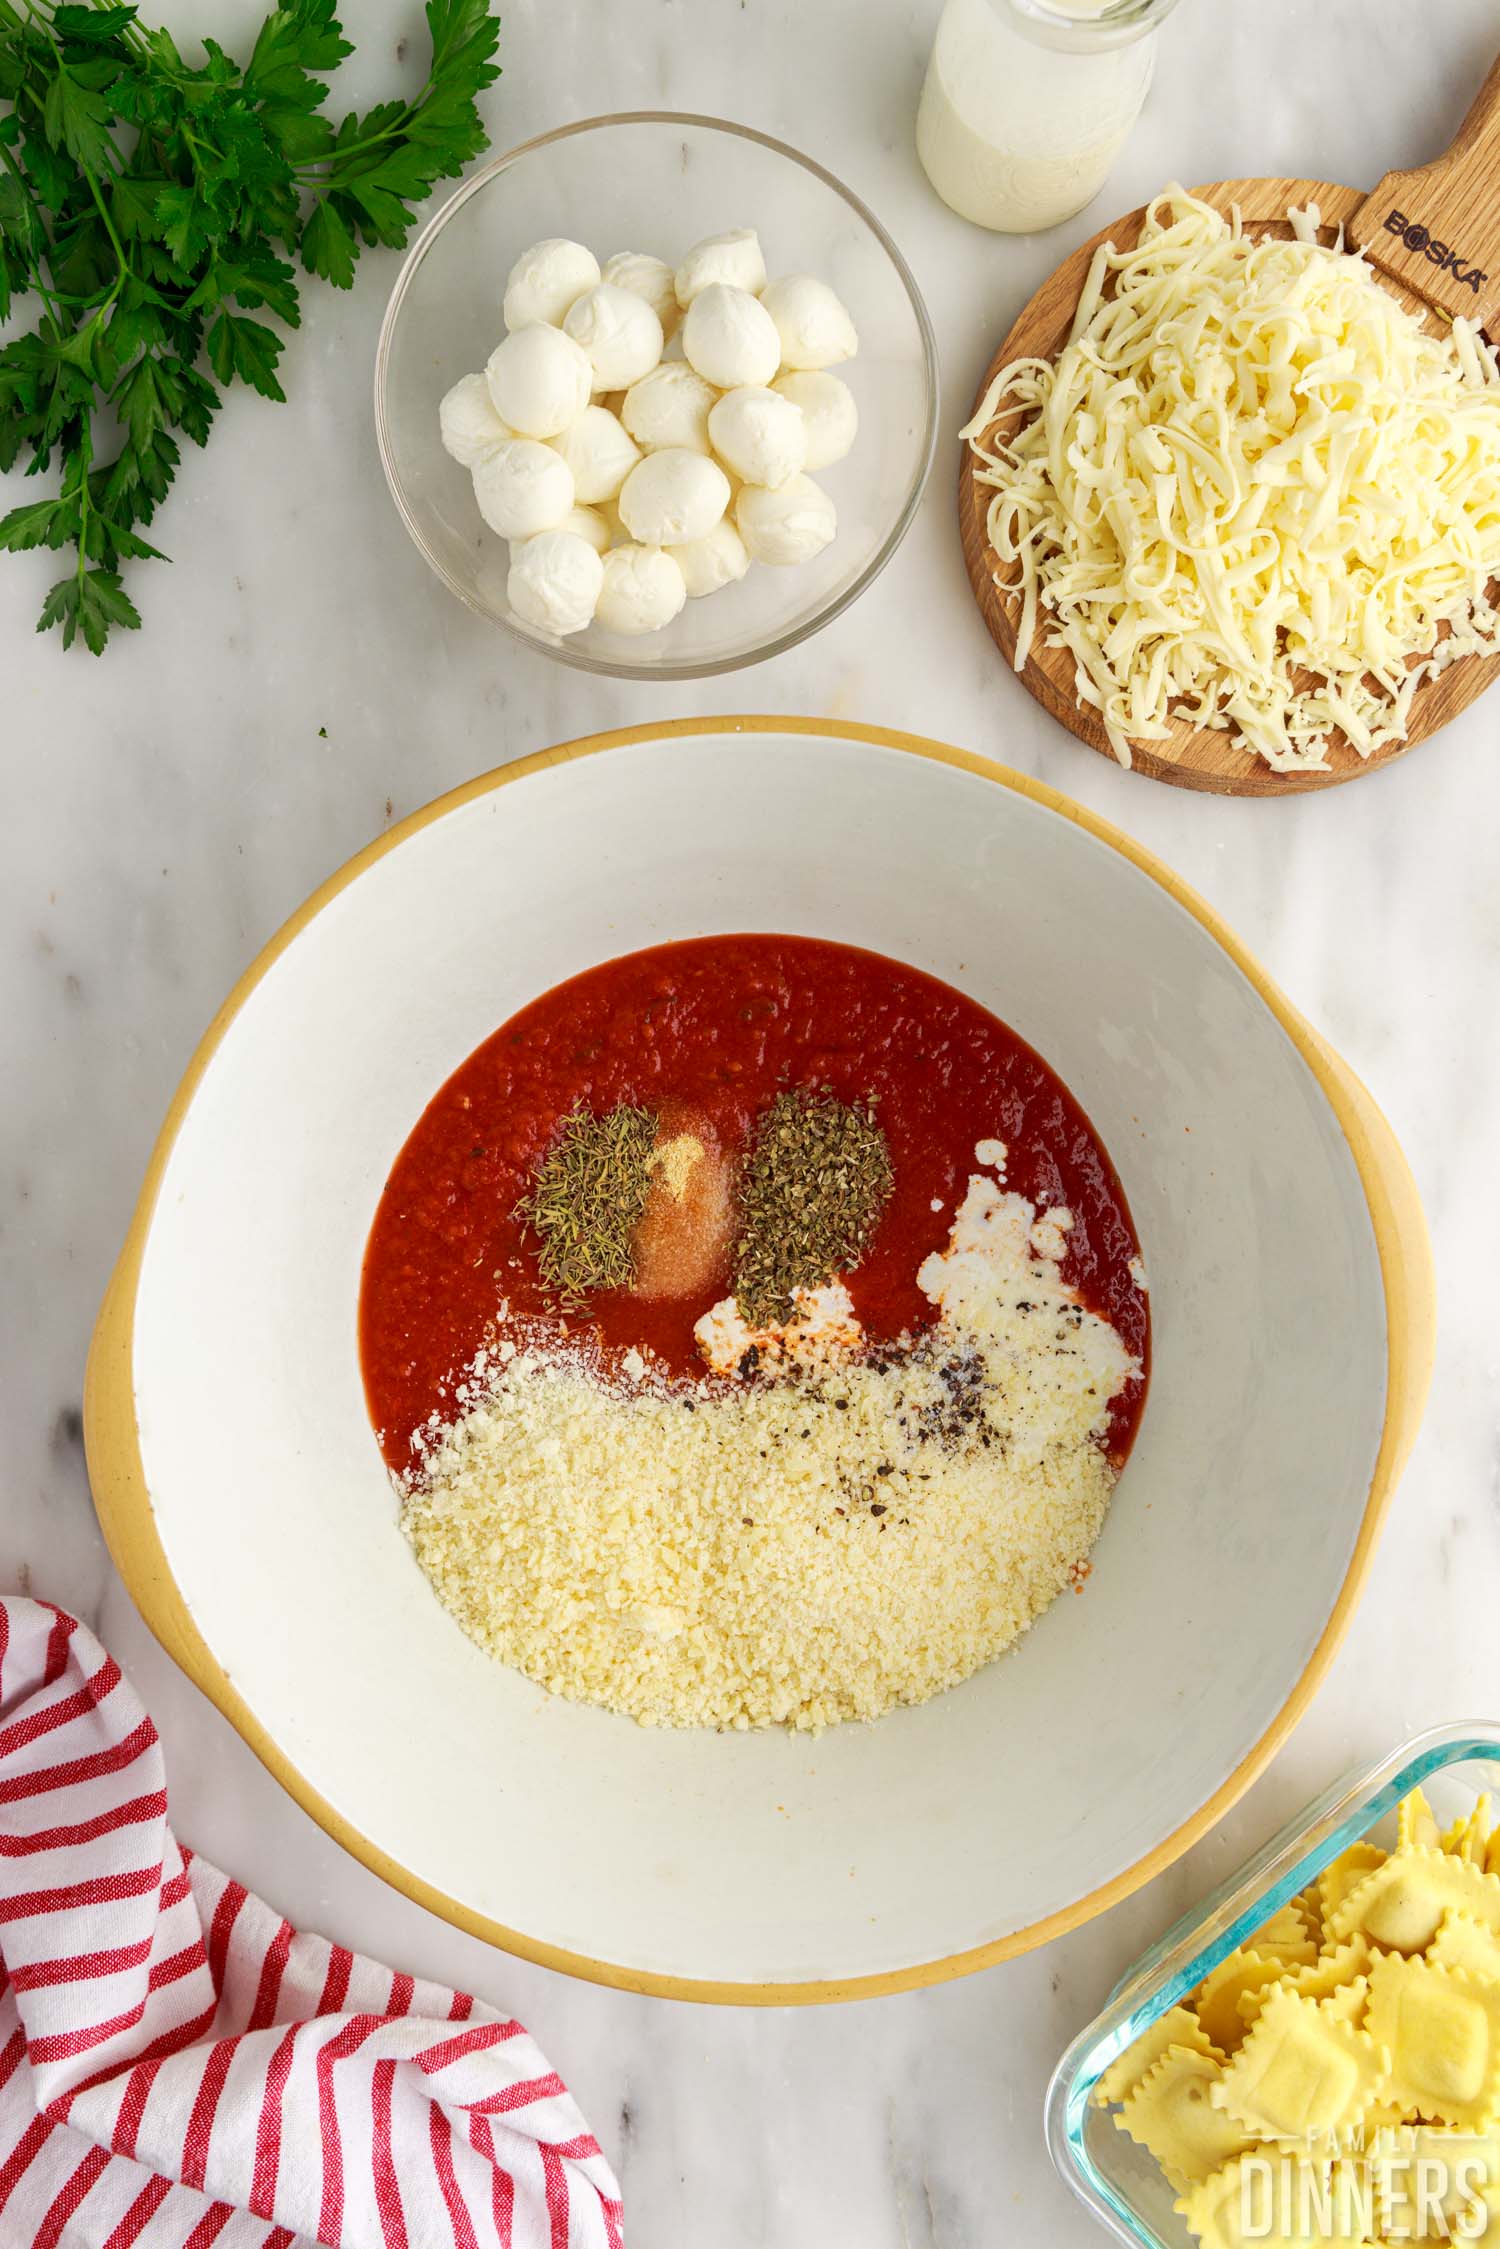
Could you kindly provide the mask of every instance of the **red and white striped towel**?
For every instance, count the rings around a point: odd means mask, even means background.
[[[168,1827],[164,1760],[153,1721],[90,1632],[48,1604],[0,1598],[0,2245],[12,2249],[293,2249],[314,2242],[364,2249],[621,2249],[620,2207],[615,2179],[565,2087],[523,2028],[464,1995],[390,1970],[290,1925],[255,1896],[179,1846]]]

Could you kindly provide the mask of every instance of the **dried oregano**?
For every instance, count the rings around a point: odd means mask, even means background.
[[[793,1310],[793,1290],[818,1287],[858,1263],[890,1196],[893,1178],[889,1147],[870,1107],[849,1106],[829,1094],[794,1090],[781,1094],[761,1118],[741,1183],[741,1236],[737,1245],[734,1290],[740,1313],[752,1327],[784,1322]]]

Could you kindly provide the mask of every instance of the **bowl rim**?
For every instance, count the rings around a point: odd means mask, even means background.
[[[388,300],[377,339],[374,372],[374,414],[377,445],[389,492],[412,542],[439,580],[473,613],[534,652],[596,676],[652,683],[718,677],[776,657],[800,645],[847,610],[884,570],[905,537],[926,492],[936,454],[940,409],[940,369],[934,328],[912,268],[887,229],[858,195],[822,164],[774,136],[734,121],[691,111],[635,110],[596,114],[537,135],[494,158],[465,181],[429,219],[407,253]],[[563,639],[552,642],[524,632],[480,603],[450,572],[420,531],[396,468],[389,416],[388,377],[394,336],[411,282],[439,233],[469,199],[528,154],[600,128],[630,125],[692,126],[753,142],[782,156],[832,189],[875,236],[897,273],[916,319],[925,374],[926,422],[917,468],[895,521],[875,554],[849,585],[809,618],[744,653],[708,660],[647,663],[597,657]]]
[[[1304,1714],[1353,1618],[1392,1492],[1420,1424],[1434,1360],[1435,1318],[1431,1251],[1416,1187],[1394,1134],[1362,1083],[1295,1008],[1217,913],[1159,858],[1116,826],[1048,785],[976,753],[911,733],[852,722],[760,714],[676,719],[602,732],[546,748],[470,780],[415,811],[346,862],[287,919],[241,976],[203,1034],[168,1107],[91,1339],[84,1388],[85,1456],[96,1510],[110,1554],[150,1630],[292,1797],[334,1840],[398,1891],[466,1932],[538,1965],[634,1993],[718,2004],[784,2005],[838,2003],[938,1984],[1015,1957],[1076,1928],[1140,1888],[1200,1839],[1261,1773]],[[1346,1140],[1364,1193],[1380,1265],[1386,1310],[1385,1408],[1380,1443],[1349,1564],[1323,1632],[1279,1711],[1234,1769],[1188,1819],[1111,1880],[1023,1928],[958,1953],[854,1978],[755,1983],[680,1976],[599,1959],[532,1938],[449,1896],[354,1827],[300,1772],[250,1708],[203,1637],[173,1576],[156,1523],[141,1448],[134,1387],[134,1320],[144,1256],[165,1168],[200,1085],[240,1010],[302,931],[366,870],[435,821],[532,774],[612,750],[688,736],[796,735],[890,749],[966,772],[1019,795],[1079,827],[1144,872],[1219,945],[1282,1026],[1321,1089]]]

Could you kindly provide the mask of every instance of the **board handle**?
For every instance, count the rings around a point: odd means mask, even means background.
[[[1361,205],[1346,229],[1349,241],[1395,280],[1445,313],[1478,321],[1494,338],[1500,309],[1500,63],[1497,59],[1449,150],[1423,168],[1388,173]]]

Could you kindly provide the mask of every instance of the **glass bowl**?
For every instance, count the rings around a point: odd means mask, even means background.
[[[428,563],[457,597],[529,644],[581,669],[614,677],[671,680],[720,674],[783,652],[814,633],[854,601],[890,559],[913,518],[931,466],[936,440],[938,384],[934,337],[916,282],[894,242],[864,205],[821,166],[762,133],[702,116],[639,111],[572,123],[501,156],[465,183],[422,231],[398,276],[380,333],[375,374],[375,417],[382,462],[402,520]],[[855,394],[861,427],[851,455],[817,475],[838,505],[838,535],[816,560],[793,568],[753,565],[744,581],[688,605],[673,623],[656,634],[625,638],[594,625],[563,640],[515,617],[506,600],[508,548],[479,517],[468,471],[449,458],[438,439],[438,401],[459,376],[483,365],[503,333],[501,301],[506,275],[517,256],[538,239],[560,235],[583,241],[603,260],[617,249],[645,250],[674,261],[702,237],[746,224],[759,230],[771,273],[806,270],[828,281],[847,304],[859,333],[859,356],[840,371]]]
[[[1413,1788],[1422,1787],[1441,1825],[1469,1809],[1483,1792],[1500,1793],[1500,1726],[1481,1721],[1440,1727],[1417,1735],[1376,1765],[1351,1769],[1282,1828],[1255,1857],[1167,1931],[1128,1972],[1097,2019],[1071,2044],[1054,2073],[1046,2101],[1046,2134],[1054,2164],[1071,2190],[1126,2249],[1198,2249],[1174,2206],[1178,2194],[1146,2150],[1115,2126],[1112,2112],[1091,2102],[1092,2089],[1109,2064],[1346,1849],[1361,1838],[1393,1844],[1396,1806]]]

